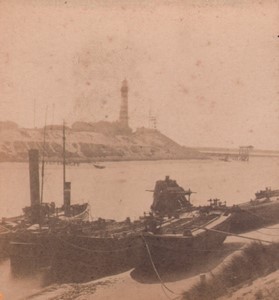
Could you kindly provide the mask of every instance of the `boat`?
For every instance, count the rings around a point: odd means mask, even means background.
[[[153,203],[151,207],[152,211],[149,217],[149,225],[146,231],[142,235],[144,243],[145,249],[142,253],[141,264],[138,268],[154,267],[168,269],[175,268],[189,264],[194,262],[196,258],[203,256],[222,245],[228,234],[230,229],[230,222],[231,214],[229,208],[218,199],[211,201],[210,205],[199,207],[194,207],[190,202],[190,196],[193,192],[190,190],[186,191],[182,188],[173,180],[168,177],[163,181],[158,181],[155,186]]]
[[[7,258],[9,255],[9,251],[10,247],[9,243],[12,238],[13,234],[19,229],[25,228],[26,217],[23,213],[22,215],[14,217],[7,217],[9,218],[4,217],[1,219],[0,226],[0,258]]]
[[[72,227],[72,231],[65,234],[60,232],[61,236],[57,236],[56,247],[52,268],[54,277],[59,280],[79,281],[90,280],[131,269],[150,265],[150,256],[158,266],[163,262],[173,266],[181,263],[181,259],[193,260],[193,255],[199,249],[204,252],[221,245],[226,238],[229,227],[229,221],[230,216],[224,204],[216,201],[209,206],[195,208],[190,202],[191,190],[185,190],[167,176],[164,180],[158,180],[153,191],[153,202],[151,206],[151,211],[133,222],[128,219],[122,222],[100,219],[85,225]],[[65,279],[66,273],[70,277]],[[223,230],[227,232],[219,232]]]
[[[71,230],[65,233],[61,232],[55,236],[56,240],[54,241],[55,249],[51,267],[51,273],[52,277],[55,282],[82,282],[92,280],[106,276],[117,274],[129,270],[139,264],[140,255],[143,248],[143,242],[139,233],[132,228],[134,224],[100,219],[99,220],[80,226],[72,227]]]
[[[267,226],[273,225],[279,223],[279,190],[272,190],[270,187],[255,193],[255,198],[247,202],[236,205],[232,207],[233,216],[231,222],[231,233],[240,233],[245,232]]]
[[[156,268],[173,269],[181,266],[185,266],[193,263],[202,256],[205,256],[221,246],[228,234],[230,228],[230,224],[229,220],[232,215],[215,211],[204,216],[200,215],[192,220],[187,221],[187,214],[186,216],[185,222],[180,222],[180,220],[167,222],[164,227],[160,227],[156,233],[150,232],[143,234],[146,250],[142,259],[141,267],[151,266],[151,263],[156,265]],[[180,218],[184,218],[183,214]]]
[[[12,230],[9,236],[9,256],[13,273],[20,273],[25,270],[30,271],[36,268],[44,267],[50,265],[53,251],[53,238],[55,233],[68,226],[72,223],[80,223],[89,219],[89,206],[87,203],[81,204],[71,204],[69,185],[65,184],[64,197],[64,203],[62,207],[56,208],[54,203],[41,203],[39,189],[39,151],[32,148],[29,152],[30,186],[31,205],[23,209],[24,213],[19,224]]]
[[[0,259],[7,257],[9,252],[9,242],[11,234],[11,231],[6,227],[2,225],[0,225]]]
[[[104,169],[105,167],[105,165],[101,165],[97,163],[93,163],[94,167],[98,169]]]
[[[268,199],[274,197],[279,197],[279,189],[275,190],[272,190],[271,187],[267,187],[263,190],[261,190],[255,193],[256,200],[265,199],[263,198]]]
[[[31,205],[22,209],[24,213],[18,226],[13,229],[9,236],[9,253],[12,269],[16,274],[26,270],[30,270],[39,267],[49,266],[53,255],[53,242],[55,234],[66,228],[71,224],[84,222],[89,220],[89,212],[90,208],[88,203],[78,204],[71,204],[71,183],[66,181],[66,176],[65,167],[66,163],[65,154],[65,126],[63,126],[63,203],[62,207],[56,207],[54,202],[48,203],[43,202],[43,175],[42,178],[41,192],[40,190],[39,169],[39,151],[36,149],[29,150],[29,165],[30,187],[30,195]],[[45,164],[43,159],[42,169]]]

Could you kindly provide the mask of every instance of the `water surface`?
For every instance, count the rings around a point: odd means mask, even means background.
[[[253,198],[255,192],[268,186],[279,189],[279,158],[253,158],[248,162],[234,161],[230,162],[203,160],[159,161],[119,162],[105,162],[106,169],[97,169],[91,164],[82,164],[78,167],[73,165],[67,168],[67,181],[72,181],[72,203],[89,202],[93,219],[99,217],[123,220],[127,217],[134,219],[143,214],[144,211],[148,211],[152,201],[152,193],[145,191],[153,188],[156,180],[163,179],[168,175],[186,189],[190,188],[197,193],[193,194],[191,198],[193,204],[202,205],[206,204],[208,199],[217,197],[226,202],[230,205],[248,201]],[[15,216],[21,214],[21,209],[30,204],[29,179],[28,163],[0,163],[0,209],[0,217]],[[41,276],[36,275],[26,278],[13,278],[10,273],[9,260],[0,261],[0,292],[4,293],[7,299],[19,299],[38,290],[42,284]],[[62,165],[46,165],[44,185],[44,202],[54,201],[58,205],[62,205]]]

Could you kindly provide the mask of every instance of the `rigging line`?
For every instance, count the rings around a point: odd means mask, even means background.
[[[0,225],[0,228],[4,229],[6,232],[0,232],[0,234],[5,233],[11,232],[13,231],[9,229],[2,225]]]
[[[46,107],[45,120],[44,134],[43,145],[43,149],[42,166],[41,175],[42,179],[41,186],[41,193],[40,202],[42,205],[43,201],[43,197],[44,181],[44,173],[45,157],[45,151],[46,135],[46,128],[47,118],[48,106]]]
[[[273,244],[273,242],[269,241],[256,238],[249,237],[237,234],[232,233],[219,230],[206,228],[207,227],[196,227],[202,229],[203,229],[207,231],[209,231],[225,234],[229,236],[234,236],[246,239],[253,240],[255,241],[268,243]]]
[[[66,173],[65,167],[66,163],[65,148],[66,148],[65,141],[66,143],[65,130],[65,120],[63,120],[63,130],[62,134],[63,148],[63,154],[62,152],[63,158],[63,194],[65,189]]]
[[[255,230],[255,231],[260,233],[261,234],[269,236],[277,236],[278,238],[279,234],[271,234],[265,233],[259,230]]]
[[[147,244],[145,237],[144,239],[144,235],[141,235],[143,239],[146,246],[146,247],[150,261],[152,265],[153,269],[161,284],[164,288],[170,292],[175,295],[181,296],[184,294],[180,294],[173,291],[169,288],[166,285],[161,278],[156,267],[152,258],[152,257],[149,246],[148,247],[148,242]]]

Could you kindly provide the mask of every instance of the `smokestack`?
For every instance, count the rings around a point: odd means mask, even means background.
[[[64,185],[64,205],[65,215],[69,215],[69,211],[71,203],[71,182],[65,182]]]
[[[30,150],[29,151],[29,168],[30,188],[30,193],[31,207],[33,207],[37,205],[40,205],[40,193],[39,174],[39,151],[36,149],[32,149]]]

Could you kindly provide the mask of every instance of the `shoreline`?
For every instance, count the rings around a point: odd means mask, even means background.
[[[145,162],[154,161],[172,161],[193,160],[215,160],[208,157],[191,157],[173,158],[169,158],[165,157],[167,158],[149,158],[151,159],[145,158],[136,158],[116,159],[104,159],[98,158],[90,160],[75,160],[70,162],[69,164],[73,163],[86,164],[91,164],[97,162],[134,162],[147,161]],[[27,158],[26,160],[0,160],[0,163],[28,163],[28,162]],[[45,160],[45,163],[50,164],[62,164],[62,160]]]
[[[92,164],[96,162],[141,162],[141,161],[145,162],[155,161],[153,162],[164,161],[177,161],[190,160],[211,161],[219,161],[219,158],[216,156],[208,156],[204,157],[181,157],[171,158],[167,157],[163,158],[151,158],[149,159],[145,157],[143,158],[136,158],[114,159],[116,158],[108,159],[98,158],[90,160],[87,159],[85,160],[80,159],[71,161],[68,163],[69,165],[80,164]],[[28,159],[21,159],[23,160],[17,159],[19,160],[0,160],[0,164],[3,163],[28,163]],[[251,155],[251,158],[279,158],[279,156],[261,155]],[[46,165],[47,164],[62,164],[62,160],[45,160]],[[235,160],[233,161],[238,161],[239,160]]]
[[[227,238],[220,251],[214,253],[204,262],[190,269],[175,273],[164,274],[160,274],[162,279],[168,288],[173,291],[175,295],[163,288],[161,284],[154,274],[144,280],[139,276],[134,275],[132,270],[119,274],[98,279],[90,282],[82,283],[66,283],[61,285],[55,284],[44,288],[35,294],[31,295],[27,299],[37,300],[50,299],[48,300],[68,299],[85,300],[134,299],[134,300],[149,299],[156,300],[167,299],[166,296],[177,299],[183,299],[183,294],[201,281],[201,275],[205,275],[208,280],[217,275],[228,262],[239,255],[243,248],[250,244],[250,242],[239,237],[232,236]],[[274,242],[279,241],[279,228],[278,224],[269,227],[269,229],[265,228],[247,233],[243,234],[248,237],[256,237],[260,239],[266,238],[270,231],[274,234],[274,230],[278,235],[276,236],[269,236],[268,239]],[[238,299],[236,298],[226,298],[235,292],[238,296],[249,284],[251,296],[257,294],[258,284],[252,285],[254,281],[263,282],[267,280],[262,276],[249,283],[245,281],[240,288],[227,294],[219,299]],[[273,278],[275,275],[267,274]],[[248,298],[252,300],[257,298]]]

